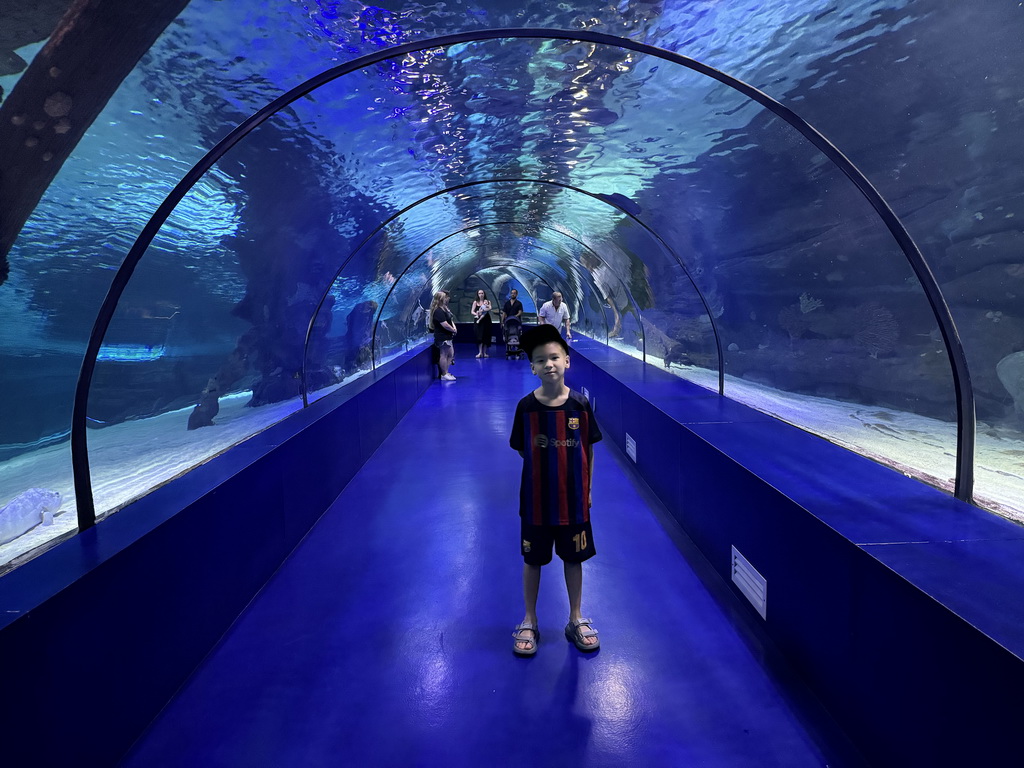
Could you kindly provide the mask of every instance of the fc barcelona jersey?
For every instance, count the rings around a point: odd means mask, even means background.
[[[586,522],[589,518],[590,479],[589,448],[602,437],[588,400],[580,392],[572,391],[565,403],[558,406],[546,406],[539,402],[532,392],[522,399],[517,407],[510,440],[512,449],[525,452],[520,490],[520,516],[534,525],[566,525]]]

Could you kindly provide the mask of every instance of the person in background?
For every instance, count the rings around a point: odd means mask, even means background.
[[[562,294],[556,291],[552,295],[551,300],[542,305],[538,313],[538,323],[552,325],[561,332],[565,339],[572,340],[570,315],[568,307],[562,300]]]
[[[523,305],[518,299],[518,290],[513,288],[510,293],[510,297],[505,303],[501,311],[501,323],[503,327],[509,318],[514,318],[522,322]]]
[[[450,307],[451,296],[450,291],[442,289],[442,291],[445,295],[445,306],[450,316],[450,322],[453,327],[456,327],[456,337],[457,335],[457,327],[453,312]],[[451,366],[455,364],[455,358],[454,337],[453,340],[451,358],[449,365]]]
[[[438,364],[441,381],[454,381],[456,377],[448,372],[454,356],[454,346],[453,342],[456,332],[453,315],[448,309],[449,294],[445,291],[438,291],[434,295],[429,311],[428,328],[434,333],[434,344],[438,351]]]
[[[492,330],[491,303],[487,298],[484,289],[479,289],[471,308],[471,313],[475,321],[475,328],[479,351],[476,358],[488,358],[487,350],[491,343]]]

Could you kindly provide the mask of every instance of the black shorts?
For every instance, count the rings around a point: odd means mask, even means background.
[[[521,550],[525,563],[536,566],[544,566],[552,561],[552,544],[555,551],[564,562],[581,563],[596,554],[590,521],[580,524],[566,525],[562,526],[550,525],[534,526],[521,519]]]

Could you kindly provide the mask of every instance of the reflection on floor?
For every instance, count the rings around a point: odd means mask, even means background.
[[[584,611],[602,633],[601,651],[582,654],[562,636],[568,608],[558,563],[544,569],[539,610],[543,636],[537,657],[524,659],[513,656],[511,629],[522,617],[517,507],[519,458],[508,446],[509,420],[517,399],[536,384],[523,362],[460,358],[454,382],[436,382],[362,470],[135,747],[127,766],[401,766],[562,765],[615,766],[811,766],[859,764],[779,669],[751,631],[738,631],[729,617],[739,604],[717,601],[698,577],[677,531],[658,522],[664,512],[611,445],[597,446],[594,527],[598,555],[585,566]]]

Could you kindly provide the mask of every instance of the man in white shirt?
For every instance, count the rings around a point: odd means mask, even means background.
[[[553,325],[561,331],[561,328],[564,323],[564,331],[563,336],[567,339],[572,339],[570,326],[571,322],[568,306],[562,302],[562,294],[559,292],[554,292],[550,301],[543,304],[538,313],[538,321],[540,325],[549,324]]]

